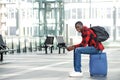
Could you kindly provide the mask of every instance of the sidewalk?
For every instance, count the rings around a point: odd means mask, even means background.
[[[120,48],[120,41],[114,41],[116,42],[110,41],[108,42],[103,42],[104,46],[107,48]]]
[[[87,55],[82,55],[82,65],[83,77],[79,77],[73,78],[68,76],[70,75],[68,73],[73,70],[73,56],[72,51],[70,52],[66,52],[66,54],[58,54],[58,51],[53,53],[54,54],[48,54],[37,52],[31,53],[13,54],[9,54],[4,56],[4,62],[0,64],[0,80],[119,80],[120,78],[120,49],[118,48],[107,48],[106,47],[105,52],[107,52],[108,64],[108,73],[107,77],[90,77],[89,72],[89,56]]]

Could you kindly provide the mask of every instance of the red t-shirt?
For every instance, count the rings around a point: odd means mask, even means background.
[[[75,48],[80,47],[93,46],[97,49],[102,51],[104,48],[104,47],[101,42],[98,42],[94,40],[95,39],[90,37],[91,35],[92,34],[95,38],[96,36],[96,35],[91,29],[86,27],[87,26],[83,26],[83,28],[81,32],[82,36],[81,34],[82,38],[82,40],[80,44],[75,45],[74,44]]]

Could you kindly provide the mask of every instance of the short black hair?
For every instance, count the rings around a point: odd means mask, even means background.
[[[83,23],[81,21],[77,21],[75,24],[75,26],[78,24],[82,25],[83,27]]]

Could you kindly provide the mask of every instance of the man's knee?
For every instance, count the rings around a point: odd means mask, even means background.
[[[81,47],[77,48],[76,48],[74,52],[75,53],[83,53],[84,51],[85,50]]]
[[[81,52],[81,48],[77,48],[74,50],[74,54],[75,52],[76,54]]]

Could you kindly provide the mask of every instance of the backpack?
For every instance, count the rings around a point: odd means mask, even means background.
[[[108,39],[109,38],[109,34],[108,33],[105,29],[104,27],[98,26],[94,26],[89,28],[95,33],[97,37],[95,39],[96,41],[101,42],[102,42]]]

